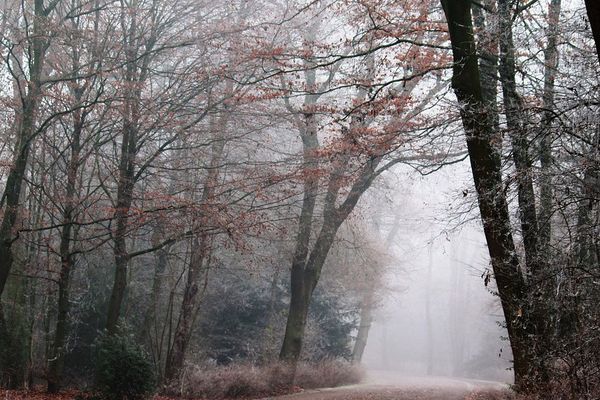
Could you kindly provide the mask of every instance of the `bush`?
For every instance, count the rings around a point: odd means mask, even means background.
[[[155,378],[152,365],[141,348],[130,338],[126,336],[115,335],[103,337],[98,345],[97,366],[97,387],[100,393],[104,398],[112,400],[137,400],[145,398],[153,392],[155,385]]]
[[[318,363],[300,363],[296,371],[295,384],[306,389],[310,389],[328,387],[335,387],[358,383],[364,379],[364,372],[355,365],[343,361],[328,359],[330,360],[324,360]]]
[[[196,366],[185,372],[183,382],[175,383],[166,389],[166,394],[191,398],[201,398],[222,399],[226,398],[270,396],[289,392],[293,389],[281,379],[290,370],[287,365],[279,363],[261,366],[256,366],[249,364],[238,363],[225,366],[208,365],[203,367]],[[324,361],[317,364],[311,363],[299,363],[296,372],[296,385],[305,388],[315,388],[332,387],[360,382],[362,378],[362,371],[357,367],[346,362],[334,361]]]

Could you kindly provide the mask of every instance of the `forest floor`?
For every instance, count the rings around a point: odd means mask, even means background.
[[[505,389],[491,389],[443,388],[439,387],[433,388],[407,388],[387,386],[356,385],[332,389],[314,390],[289,395],[263,398],[268,399],[295,400],[509,400],[513,398]],[[79,392],[69,391],[54,395],[50,395],[42,391],[16,391],[0,390],[0,400],[77,400]],[[175,398],[155,395],[151,400],[180,400]]]
[[[387,373],[377,373],[369,372],[365,383],[328,389],[309,390],[287,395],[266,397],[262,400],[272,399],[289,400],[513,400],[507,385],[495,382],[439,377],[416,378],[402,377]],[[42,390],[36,391],[16,391],[0,390],[0,400],[75,400],[86,397],[76,390],[66,391],[56,395],[49,395]],[[151,400],[179,400],[181,399],[156,395]]]

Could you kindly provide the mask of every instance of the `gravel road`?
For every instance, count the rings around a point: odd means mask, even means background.
[[[361,384],[331,389],[313,390],[286,396],[275,397],[269,399],[304,400],[506,400],[510,399],[507,385],[502,383],[443,377],[404,377],[385,372],[371,371],[367,376],[365,383]]]

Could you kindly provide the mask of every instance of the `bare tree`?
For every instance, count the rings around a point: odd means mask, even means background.
[[[528,384],[533,356],[529,351],[527,324],[528,310],[524,308],[526,304],[526,291],[525,282],[520,272],[520,264],[517,256],[509,219],[508,206],[503,190],[500,155],[494,145],[493,138],[495,133],[493,120],[486,110],[482,92],[471,14],[471,1],[441,1],[447,18],[454,59],[452,86],[461,105],[461,116],[465,130],[472,171],[478,198],[479,206],[491,260],[506,321],[514,359],[515,384],[522,387]]]

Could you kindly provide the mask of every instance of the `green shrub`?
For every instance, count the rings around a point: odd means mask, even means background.
[[[100,393],[104,398],[112,400],[137,400],[145,398],[153,392],[155,385],[155,378],[152,365],[141,348],[130,337],[115,335],[103,337],[99,342],[97,360],[97,386]]]

